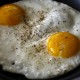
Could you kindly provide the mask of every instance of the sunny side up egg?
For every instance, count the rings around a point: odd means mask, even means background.
[[[0,8],[0,63],[3,67],[3,69],[11,72],[20,73],[24,75],[28,78],[33,79],[45,79],[60,75],[73,69],[79,65],[80,63],[80,12],[79,12],[64,4],[60,3],[50,0],[24,0],[11,4],[5,5],[1,7]]]

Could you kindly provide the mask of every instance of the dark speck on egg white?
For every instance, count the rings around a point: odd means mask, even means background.
[[[44,11],[38,11],[38,13],[36,14],[38,14],[40,19],[38,20],[41,21],[45,18],[44,15]]]
[[[58,20],[58,24],[61,24],[59,22]]]
[[[64,20],[63,23],[66,23],[66,20]]]
[[[18,49],[17,47],[16,49]]]
[[[78,29],[77,31],[79,31]]]
[[[13,65],[15,65],[15,62],[10,63]]]

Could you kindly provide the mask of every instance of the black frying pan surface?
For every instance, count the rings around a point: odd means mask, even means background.
[[[2,70],[2,66],[0,66],[0,80],[27,80],[29,79],[25,78],[25,76],[20,74],[12,73],[5,71]],[[77,67],[77,68],[63,75],[53,78],[49,79],[50,80],[71,80],[76,77],[79,77],[80,75],[80,66]],[[79,11],[80,11],[80,0],[54,0],[57,1],[62,2],[69,5],[70,6],[74,8]],[[6,4],[18,1],[20,0],[0,0],[0,6]]]

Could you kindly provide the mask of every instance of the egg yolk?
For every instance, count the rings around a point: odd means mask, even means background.
[[[74,35],[70,33],[66,32],[57,32],[59,33],[52,34],[47,40],[47,48],[49,53],[50,53],[55,57],[64,58],[68,58],[73,56],[77,54],[79,50],[80,42],[78,38]]]
[[[12,4],[6,4],[8,5],[4,5],[0,7],[0,24],[3,25],[7,25],[12,26],[17,24],[21,22],[23,17],[24,17],[24,10],[20,7],[16,5]]]

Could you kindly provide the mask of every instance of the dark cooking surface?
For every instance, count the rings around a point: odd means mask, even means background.
[[[1,79],[0,80],[2,79],[5,80],[29,80],[27,79],[22,75],[17,74],[13,73],[10,73],[2,70],[1,65],[0,68],[0,77]],[[71,80],[72,78],[80,76],[80,66],[77,67],[77,68],[72,71],[70,71],[70,72],[58,77],[52,79],[57,80]],[[57,1],[62,2],[71,6],[76,9],[80,11],[80,0],[54,0]],[[20,1],[18,0],[0,0],[0,6],[7,3],[11,3],[16,1]],[[50,80],[52,80],[51,78]]]
[[[62,2],[69,5],[70,6],[71,6],[76,9],[80,11],[80,0],[54,0],[57,1]]]

